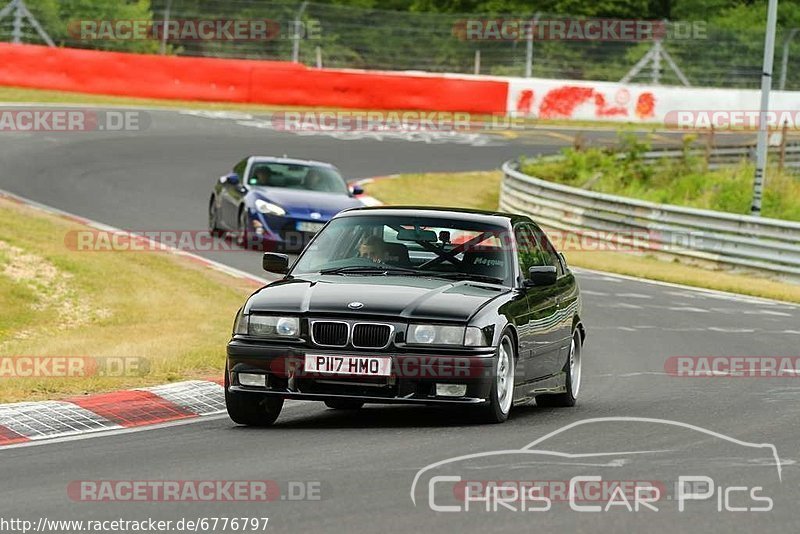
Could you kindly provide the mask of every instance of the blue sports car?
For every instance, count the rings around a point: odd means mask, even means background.
[[[364,193],[360,186],[350,187],[334,166],[322,162],[275,157],[249,156],[235,165],[232,172],[219,178],[213,189],[209,204],[209,228],[218,235],[234,231],[238,243],[245,248],[273,249],[299,251],[327,221],[344,209],[364,206],[355,196]]]

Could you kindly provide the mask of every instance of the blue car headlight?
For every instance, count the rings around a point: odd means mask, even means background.
[[[258,211],[263,214],[269,214],[278,216],[282,216],[286,214],[286,210],[279,206],[261,199],[255,199],[255,206]]]

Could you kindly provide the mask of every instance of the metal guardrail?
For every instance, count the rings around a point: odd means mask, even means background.
[[[543,226],[569,235],[577,234],[579,240],[610,243],[612,247],[626,247],[690,260],[710,262],[735,268],[762,271],[800,280],[800,223],[655,203],[589,191],[547,181],[519,172],[517,162],[509,161],[502,165],[504,175],[500,198],[500,208],[504,211],[528,214]]]
[[[736,164],[743,160],[755,160],[755,145],[740,145],[719,147],[708,150],[701,148],[690,148],[686,154],[690,157],[701,159],[708,158],[708,169],[715,169]],[[641,155],[644,162],[650,164],[655,163],[664,158],[675,159],[684,157],[684,150],[671,148],[652,150]],[[800,169],[800,143],[787,143],[784,148],[784,168]],[[779,157],[781,149],[774,146],[770,148],[770,157]]]

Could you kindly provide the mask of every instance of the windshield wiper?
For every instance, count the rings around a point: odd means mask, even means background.
[[[398,267],[374,265],[376,266],[349,266],[325,269],[320,270],[319,273],[324,275],[329,274],[412,274],[416,275],[420,271]]]
[[[504,280],[501,278],[482,274],[458,272],[428,272],[429,276],[438,277],[449,279],[462,280],[471,280],[485,282],[495,284],[503,284]]]

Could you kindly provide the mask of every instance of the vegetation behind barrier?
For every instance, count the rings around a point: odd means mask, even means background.
[[[685,139],[684,157],[662,160],[654,165],[645,161],[644,154],[650,150],[649,144],[638,140],[633,136],[623,136],[619,147],[614,149],[600,148],[568,148],[562,151],[563,158],[523,158],[520,172],[543,179],[592,191],[624,196],[660,203],[671,204],[741,214],[750,214],[754,166],[745,159],[730,167],[708,170],[704,159],[690,154],[688,148],[693,140],[690,136]],[[800,221],[800,177],[771,167],[768,171],[762,213],[764,217]]]

